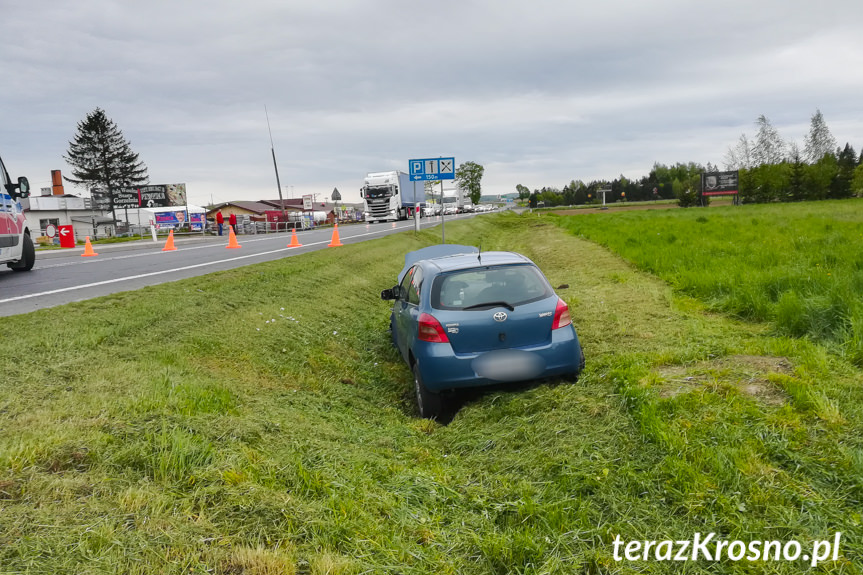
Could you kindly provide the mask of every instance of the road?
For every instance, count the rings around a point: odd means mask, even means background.
[[[302,247],[289,249],[290,234],[242,235],[238,237],[241,249],[226,249],[228,236],[196,236],[175,239],[176,251],[163,252],[164,240],[95,245],[94,250],[100,255],[93,257],[82,257],[83,248],[37,252],[36,264],[31,272],[14,272],[3,266],[0,272],[0,316],[16,315],[73,302],[229,269],[306,253],[327,247],[332,238],[332,228],[299,232],[298,237]],[[414,229],[414,221],[392,223],[343,225],[338,228],[342,244],[350,244]],[[421,219],[422,228],[440,224],[439,218]],[[471,215],[446,216],[447,221]]]

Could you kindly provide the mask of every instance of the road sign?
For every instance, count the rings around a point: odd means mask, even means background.
[[[72,225],[65,225],[59,226],[60,244],[61,248],[75,248],[75,239],[74,230]]]
[[[306,210],[312,210],[313,208],[313,195],[304,195],[303,198],[303,209]]]
[[[56,226],[52,224],[48,224],[45,229],[45,235],[48,237],[53,238],[57,235],[57,230]]]
[[[454,157],[438,157],[440,158],[420,159],[413,159],[409,160],[409,170],[411,181],[436,180],[451,180],[455,179],[455,166]]]

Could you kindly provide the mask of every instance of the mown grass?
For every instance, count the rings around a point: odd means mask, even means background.
[[[769,335],[763,326],[711,314],[696,300],[674,295],[667,284],[628,265],[603,248],[564,233],[547,216],[500,214],[447,224],[448,240],[525,252],[540,265],[568,302],[585,346],[589,366],[579,381],[528,386],[467,397],[453,421],[445,426],[415,417],[408,371],[389,344],[387,304],[378,299],[380,290],[391,286],[406,251],[437,242],[439,230],[400,235],[0,320],[4,385],[0,391],[0,573],[218,573],[226,575],[284,573],[473,573],[799,572],[804,563],[616,562],[611,554],[613,539],[683,539],[711,531],[726,539],[831,539],[835,530],[844,532],[840,561],[823,564],[814,571],[860,573],[863,482],[863,396],[859,372],[815,342]]]
[[[641,268],[663,278],[681,292],[705,301],[714,309],[758,322],[769,322],[779,334],[812,339],[834,347],[856,365],[863,366],[863,252],[863,203],[856,199],[830,202],[714,208],[706,210],[668,210],[661,212],[619,214],[613,219],[601,215],[562,219],[561,224],[574,233],[607,246]]]

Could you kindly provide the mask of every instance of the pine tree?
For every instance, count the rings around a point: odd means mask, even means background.
[[[831,183],[829,197],[834,198],[846,198],[852,196],[852,183],[856,166],[856,154],[852,146],[847,142],[844,149],[839,152],[838,157],[838,170]]]
[[[83,121],[78,123],[77,132],[73,141],[69,143],[69,149],[63,159],[72,167],[72,177],[64,177],[69,183],[89,189],[101,188],[106,191],[111,202],[111,210],[114,211],[114,196],[120,188],[146,184],[149,180],[146,166],[133,151],[116,124],[100,108],[96,108]]]
[[[805,140],[804,147],[804,155],[807,161],[814,164],[823,158],[826,154],[834,152],[838,146],[837,142],[828,128],[820,110],[816,109],[816,113],[812,117],[810,131]]]
[[[788,198],[792,201],[800,201],[806,199],[805,180],[805,166],[801,154],[797,145],[792,143],[790,157],[791,167],[789,179]]]

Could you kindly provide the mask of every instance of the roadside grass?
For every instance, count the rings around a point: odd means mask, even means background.
[[[758,322],[769,322],[778,334],[796,337],[806,337],[835,348],[854,364],[863,365],[863,252],[863,201],[853,200],[735,207],[620,214],[613,219],[594,216],[560,220],[565,229],[606,246],[642,268],[663,278],[681,292],[708,302],[710,308]]]
[[[406,574],[758,572],[797,573],[805,563],[614,561],[612,543],[618,534],[623,540],[691,539],[696,531],[739,540],[832,540],[834,531],[843,532],[840,561],[821,564],[813,572],[862,572],[863,402],[860,372],[815,341],[771,334],[766,325],[724,317],[594,244],[564,233],[549,216],[498,214],[447,223],[448,241],[520,251],[535,260],[567,301],[585,347],[588,367],[578,382],[551,382],[469,396],[448,426],[416,418],[409,373],[389,343],[387,303],[379,299],[380,290],[391,286],[407,251],[439,241],[439,229],[403,234],[0,320],[4,385],[0,391],[0,571],[36,573]]]

